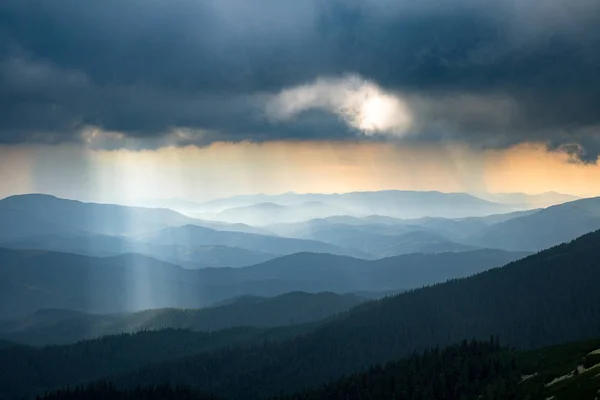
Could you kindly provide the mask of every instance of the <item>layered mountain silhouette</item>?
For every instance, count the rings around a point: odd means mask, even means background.
[[[27,220],[21,222],[19,229],[24,232],[17,236],[6,224],[2,224],[3,228],[0,232],[0,238],[13,238],[48,233],[62,233],[66,230],[78,233],[84,232],[109,235],[123,235],[140,233],[164,228],[168,226],[175,226],[193,223],[193,219],[168,209],[154,209],[122,206],[109,204],[85,203],[73,200],[62,199],[47,195],[34,194],[13,196],[0,200],[0,219],[9,218],[13,215],[27,216]],[[52,227],[55,231],[49,232]]]
[[[480,197],[487,200],[504,204],[509,204],[528,209],[545,208],[551,206],[573,201],[581,199],[580,197],[551,191],[538,194],[512,193],[489,193],[480,195]]]
[[[316,240],[349,248],[354,248],[371,254],[375,257],[383,257],[402,254],[417,253],[433,253],[466,251],[486,247],[472,243],[470,238],[491,226],[511,219],[532,214],[536,211],[523,211],[506,214],[459,219],[435,218],[424,218],[404,220],[381,216],[372,216],[361,218],[346,216],[338,216],[312,220],[296,223],[284,223],[271,225],[264,227],[279,235]],[[487,247],[493,248],[498,246],[494,243],[487,243]]]
[[[108,314],[91,314],[68,310],[44,309],[18,319],[0,321],[0,336],[20,343],[39,345],[74,343],[81,340],[99,337],[106,335],[172,328],[199,331],[213,331],[236,327],[248,327],[265,328],[300,324],[322,320],[349,309],[367,300],[353,294],[317,293],[291,292],[276,297],[242,296],[202,309],[178,309],[170,308],[146,310],[134,313]]]
[[[64,253],[35,250],[18,250],[0,249],[0,316],[7,318],[29,314],[41,308],[68,309],[96,313],[129,312],[152,308],[176,307],[181,308],[198,308],[232,297],[248,294],[272,296],[294,291],[347,293],[359,291],[403,290],[444,281],[448,279],[465,276],[505,264],[527,254],[492,250],[481,250],[470,252],[429,255],[421,254],[406,255],[371,261],[328,254],[301,253],[282,257],[244,268],[211,268],[191,270],[145,256],[132,254],[101,258]]]
[[[356,192],[340,194],[305,194],[287,193],[279,195],[261,195],[239,196],[204,203],[199,207],[205,213],[225,213],[229,210],[235,210],[236,217],[240,218],[244,209],[250,216],[255,211],[252,207],[257,204],[268,204],[288,207],[286,214],[291,216],[295,212],[300,213],[307,204],[319,205],[322,210],[324,205],[333,208],[330,215],[337,215],[344,214],[356,216],[366,216],[375,214],[400,218],[417,218],[426,216],[454,218],[472,216],[480,216],[515,211],[520,207],[488,201],[465,193],[452,193],[390,190],[369,192]],[[267,219],[263,224],[274,223]],[[219,218],[213,214],[212,218]]]
[[[271,223],[296,222],[336,215],[348,214],[351,210],[346,210],[338,206],[325,203],[321,201],[309,201],[307,202],[291,205],[282,205],[272,202],[266,202],[244,206],[231,208],[226,209],[217,213],[209,214],[202,214],[203,217],[227,222],[240,222],[252,225],[266,225]]]
[[[568,241],[589,232],[600,229],[600,197],[583,199],[550,207],[534,213],[493,225],[472,235],[468,241],[473,244],[483,246],[493,245],[497,248],[515,250],[536,251]]]
[[[0,200],[0,245],[8,248],[49,250],[95,256],[109,256],[130,253],[139,253],[191,268],[228,266],[233,267],[252,265],[282,255],[310,251],[372,258],[370,254],[315,241],[275,237],[268,233],[262,234],[252,232],[261,230],[242,224],[229,224],[196,220],[167,209],[154,209],[104,204],[88,203],[62,199],[46,195],[20,195]],[[174,236],[181,240],[172,240]]]
[[[283,343],[254,347],[227,353],[205,354],[151,366],[113,380],[121,384],[148,384],[169,375],[172,384],[186,384],[230,398],[251,399],[291,392],[350,373],[418,351],[461,341],[467,338],[487,339],[496,335],[502,344],[527,349],[600,336],[600,293],[597,289],[600,269],[597,261],[600,257],[600,231],[584,236],[570,243],[561,245],[509,264],[474,276],[404,293],[390,298],[364,304],[307,334]],[[217,374],[205,372],[202,365],[210,365]],[[236,365],[236,369],[227,369],[224,365]]]
[[[174,385],[185,385],[231,399],[256,399],[300,390],[407,355],[471,338],[486,340],[496,336],[501,344],[526,349],[600,336],[600,292],[596,288],[600,272],[597,261],[600,257],[600,231],[585,235],[573,241],[474,276],[443,283],[360,305],[328,321],[295,331],[268,331],[258,334],[270,341],[258,341],[254,330],[214,332],[209,340],[205,334],[180,331],[147,332],[130,336],[119,336],[63,347],[50,347],[41,351],[25,348],[5,348],[0,355],[6,375],[0,382],[0,390],[16,397],[63,386],[75,381],[82,383],[106,378],[120,387],[145,386],[168,382]],[[536,358],[543,363],[559,353],[545,351]],[[534,372],[545,370],[548,365],[542,364]],[[560,349],[560,358],[570,358]],[[589,345],[584,355],[596,348]]]
[[[7,248],[48,250],[101,257],[132,253],[138,253],[187,268],[195,269],[209,267],[240,267],[252,265],[280,256],[303,252],[325,253],[371,259],[411,253],[435,253],[468,251],[485,248],[494,248],[515,251],[536,251],[571,239],[600,227],[599,204],[598,198],[583,199],[539,210],[531,210],[485,216],[453,219],[438,217],[402,219],[379,215],[361,217],[342,215],[291,223],[280,223],[257,228],[242,224],[231,224],[193,219],[167,209],[155,209],[79,202],[42,195],[11,196],[0,201],[0,245]],[[391,191],[357,193],[345,195],[314,195],[318,198],[355,198],[415,197],[419,192],[404,192]],[[434,201],[439,196],[463,199],[464,196],[425,192]],[[291,198],[304,199],[313,195],[285,195]],[[270,204],[278,209],[290,207]]]
[[[219,245],[242,248],[249,250],[266,253],[272,253],[281,255],[302,252],[313,252],[355,256],[363,258],[370,258],[371,254],[314,240],[288,238],[265,235],[260,235],[237,232],[228,232],[220,231],[195,225],[184,225],[186,226],[166,228],[157,233],[144,238],[144,241],[156,245],[177,245],[190,248],[194,246],[205,245]]]
[[[372,254],[377,257],[415,252],[432,253],[443,251],[463,251],[478,248],[493,248],[514,251],[538,251],[559,244],[600,228],[600,198],[587,198],[545,208],[479,217],[455,218],[428,217],[413,219],[399,219],[382,216],[372,216],[361,218],[347,216],[331,217],[290,224],[276,224],[264,227],[277,234],[318,240],[346,247],[353,247]]]

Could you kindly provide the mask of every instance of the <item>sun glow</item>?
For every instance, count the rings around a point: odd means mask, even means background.
[[[349,125],[368,135],[381,134],[395,136],[401,136],[406,134],[412,123],[412,117],[409,108],[399,96],[385,91],[373,82],[364,79],[355,75],[332,79],[318,79],[310,84],[302,85],[284,90],[275,96],[267,103],[266,112],[271,119],[278,120],[288,120],[305,111],[312,109],[322,109],[338,115]]]
[[[396,98],[392,96],[383,94],[374,94],[363,102],[358,118],[358,125],[361,130],[368,132],[377,132],[382,131],[395,130],[404,132],[410,125],[410,119],[405,106]]]

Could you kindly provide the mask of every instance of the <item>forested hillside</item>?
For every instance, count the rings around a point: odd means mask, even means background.
[[[441,349],[437,348],[396,361],[374,367],[364,372],[355,374],[311,390],[306,390],[293,395],[279,397],[275,400],[367,399],[452,400],[474,399],[491,400],[497,398],[513,398],[517,391],[514,383],[520,379],[514,354],[500,347],[493,342],[464,341],[460,344]],[[488,397],[485,393],[493,391],[502,396]]]
[[[235,398],[243,395],[245,399],[277,394],[281,391],[291,392],[311,384],[322,382],[423,349],[452,343],[468,338],[485,338],[497,334],[502,344],[524,348],[533,348],[596,336],[600,331],[600,294],[596,287],[600,274],[598,263],[600,256],[600,232],[594,232],[569,243],[476,276],[405,293],[391,298],[364,304],[346,315],[309,334],[284,343],[264,345],[248,349],[201,355],[183,360],[149,367],[118,379],[125,384],[144,384],[168,380],[175,383],[190,384]]]
[[[484,392],[485,388],[501,380],[514,381],[519,379],[516,363],[512,353],[492,342],[465,341],[460,344],[448,347],[442,350],[436,348],[422,354],[418,354],[381,366],[377,366],[359,374],[353,375],[312,390],[307,390],[291,396],[279,397],[272,400],[353,399],[369,399],[380,400],[393,398],[422,400],[458,400],[473,398]],[[158,386],[152,385],[126,390],[120,389],[109,383],[102,382],[71,390],[60,390],[45,396],[43,400],[61,400],[91,398],[103,400],[122,399],[150,399],[209,399],[208,395],[186,387]]]
[[[494,342],[464,342],[440,350],[436,348],[418,356],[414,354],[406,358],[374,367],[362,372],[310,389],[276,399],[283,400],[341,399],[354,398],[367,399],[415,399],[540,400],[595,400],[600,394],[600,338],[592,340],[573,342],[535,350],[516,352],[494,346]]]
[[[385,299],[364,304],[312,331],[285,341],[276,342],[268,341],[250,346],[234,347],[146,366],[139,370],[104,377],[126,387],[164,383],[189,385],[233,399],[252,399],[294,392],[303,388],[363,370],[375,364],[393,360],[416,351],[455,343],[467,338],[485,339],[497,334],[501,344],[527,349],[600,335],[600,292],[596,287],[600,274],[598,263],[600,259],[600,231],[584,236],[570,243],[559,246],[510,264],[475,276],[405,293]],[[32,356],[18,375],[21,388],[9,379],[10,385],[17,393],[25,388],[48,388],[76,382],[69,374],[70,369],[85,371],[79,364],[90,362],[81,355],[69,358],[69,364],[59,369],[64,378],[57,380],[55,366],[65,362],[60,354],[44,353],[44,358]],[[15,369],[11,358],[2,358],[5,368]],[[81,381],[85,381],[86,373],[78,371]],[[35,364],[35,373],[29,370]],[[110,361],[120,365],[118,359]]]
[[[252,328],[237,328],[212,333],[170,329],[153,332],[143,332],[110,336],[65,346],[51,346],[41,349],[18,345],[10,345],[0,349],[0,399],[20,399],[24,396],[33,396],[48,390],[101,379],[114,374],[137,370],[143,366],[167,360],[174,360],[195,354],[229,348],[235,346],[240,349],[246,346],[285,340],[314,329],[314,324],[301,326],[274,328],[267,330]]]
[[[215,396],[199,392],[188,387],[176,387],[174,388],[169,385],[159,385],[148,387],[141,387],[129,390],[118,389],[115,385],[104,382],[92,384],[85,387],[69,388],[55,391],[47,394],[41,397],[37,395],[36,400],[82,400],[86,399],[95,400],[220,400]]]
[[[398,360],[374,366],[363,371],[319,386],[304,389],[293,394],[274,397],[269,400],[297,400],[360,399],[383,400],[393,399],[420,400],[522,400],[594,400],[600,393],[600,339],[569,343],[557,346],[530,351],[517,352],[498,346],[496,339],[492,337],[489,341],[464,341],[441,349],[436,347],[420,354],[416,353]],[[213,396],[186,386],[174,386],[167,384],[143,386],[132,389],[122,389],[109,382],[102,381],[82,387],[59,390],[44,396],[44,400],[66,400],[88,398],[103,400],[120,399],[124,400],[217,399]]]
[[[10,321],[0,321],[0,337],[21,343],[33,345],[66,344],[107,335],[123,333],[132,333],[145,330],[176,329],[188,329],[196,331],[213,331],[242,326],[264,328],[289,325],[295,325],[322,320],[347,310],[367,300],[352,294],[342,295],[331,293],[314,293],[294,292],[271,298],[248,296],[230,300],[226,303],[202,309],[176,309],[172,308],[148,310],[127,314],[92,314],[63,310],[42,310],[25,317]]]

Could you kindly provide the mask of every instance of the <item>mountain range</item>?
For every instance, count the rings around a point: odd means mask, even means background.
[[[476,195],[479,197],[489,201],[512,205],[526,209],[544,208],[581,199],[580,197],[572,195],[554,192],[553,191],[537,194],[513,193],[485,193]]]
[[[516,351],[502,347],[493,338],[488,341],[465,341],[441,348],[437,348],[382,364],[375,365],[358,373],[288,395],[271,397],[272,400],[308,400],[366,398],[379,400],[395,398],[400,394],[409,399],[422,398],[437,400],[456,400],[474,398],[482,400],[500,399],[523,400],[554,400],[595,399],[600,394],[597,371],[600,366],[600,339],[573,342],[532,351]],[[221,397],[186,386],[172,386],[167,383],[150,386],[138,386],[134,388],[121,388],[110,382],[96,382],[88,385],[54,391],[45,395],[42,400],[77,400],[81,398],[97,398],[135,400],[142,398],[148,400],[180,399],[197,400],[217,400]]]
[[[201,214],[203,218],[227,222],[235,221],[256,226],[264,225],[275,221],[280,222],[298,222],[316,218],[328,217],[334,215],[342,215],[350,213],[350,210],[345,210],[337,206],[318,201],[310,201],[293,205],[282,205],[271,202],[266,202],[245,206],[230,208],[224,210],[217,213],[207,213]]]
[[[600,198],[591,198],[578,200],[546,208],[485,216],[460,218],[425,217],[414,219],[402,219],[381,215],[357,216],[339,215],[291,223],[278,223],[256,228],[242,224],[231,224],[194,219],[167,209],[152,209],[80,202],[41,195],[11,196],[0,201],[0,246],[7,248],[48,250],[100,257],[137,253],[191,269],[211,267],[242,267],[256,264],[285,255],[303,252],[327,253],[365,259],[372,259],[412,253],[436,253],[470,251],[478,249],[491,248],[513,251],[537,251],[600,228]],[[352,195],[373,197],[378,191]]]
[[[308,219],[336,215],[366,216],[374,214],[399,218],[439,217],[454,218],[504,213],[521,209],[517,206],[488,201],[465,193],[445,193],[433,191],[411,191],[388,190],[372,192],[357,192],[338,194],[305,194],[287,193],[279,195],[261,195],[239,196],[207,202],[199,205],[195,214],[202,218],[226,221],[251,219],[255,223],[261,225],[298,220],[300,215],[304,219]],[[268,212],[269,210],[275,211],[272,217]]]
[[[457,253],[445,253],[434,255],[420,254],[406,255],[370,261],[328,254],[300,253],[282,257],[244,268],[210,268],[191,270],[138,254],[131,254],[101,258],[65,253],[31,250],[0,249],[0,317],[12,318],[32,313],[41,308],[67,309],[95,313],[116,313],[168,307],[187,308],[203,307],[228,298],[249,294],[264,296],[273,296],[295,291],[348,293],[359,291],[405,290],[468,275],[501,265],[522,257],[528,253],[485,250]]]
[[[167,209],[154,209],[72,201],[45,195],[19,195],[0,200],[0,246],[21,249],[36,249],[67,252],[93,256],[112,256],[130,253],[139,253],[191,268],[227,266],[234,267],[250,265],[282,255],[310,251],[365,257],[372,257],[360,252],[314,241],[277,237],[270,233],[242,224],[230,224],[210,222],[193,219]],[[182,240],[173,242],[173,236]]]
[[[195,225],[187,225],[167,228],[143,238],[144,241],[153,245],[182,246],[189,248],[196,246],[218,245],[241,248],[264,253],[273,253],[281,255],[293,254],[300,252],[313,252],[355,256],[363,258],[370,258],[369,254],[350,248],[346,248],[314,240],[289,238],[266,235],[261,235],[238,232],[228,232],[220,231]]]
[[[203,202],[192,201],[180,198],[174,198],[138,199],[127,204],[151,208],[168,208],[185,214],[208,213],[217,213],[241,207],[247,207],[263,203],[270,203],[283,206],[294,206],[306,203],[316,202],[326,204],[344,195],[350,197],[355,194],[320,194],[314,193],[302,194],[290,192],[281,194],[265,194],[243,195],[224,198]],[[477,193],[472,196],[491,202],[509,205],[521,209],[530,209],[543,208],[580,199],[576,196],[554,192],[548,192],[537,194],[513,193]],[[411,191],[398,191],[406,193],[411,193]]]
[[[575,201],[553,206],[519,218],[515,218],[492,226],[471,237],[469,241],[474,244],[484,246],[494,244],[494,247],[513,250],[535,251],[550,247],[573,239],[588,232],[600,229],[600,197],[594,197]]]
[[[600,259],[600,231],[584,236],[570,243],[558,246],[509,264],[474,276],[400,294],[393,297],[363,304],[313,331],[285,342],[247,348],[227,353],[201,354],[183,359],[154,365],[111,379],[121,385],[141,384],[147,385],[168,376],[172,384],[186,384],[233,399],[254,399],[299,390],[308,385],[324,382],[360,370],[366,366],[388,361],[417,351],[458,342],[466,338],[487,339],[494,335],[500,338],[500,343],[523,349],[534,348],[600,336],[600,293],[596,287],[600,272],[596,260]],[[211,365],[210,372],[201,367]]]
[[[435,217],[427,217],[415,219],[399,219],[381,216],[371,216],[363,218],[340,216],[294,223],[268,225],[263,228],[278,234],[300,238],[313,239],[346,247],[353,247],[380,257],[393,254],[404,254],[414,252],[433,253],[441,251],[462,251],[477,248],[492,248],[516,251],[538,251],[573,239],[586,233],[600,229],[600,197],[577,200],[545,208],[479,217],[458,218],[454,219]]]
[[[82,340],[117,334],[166,329],[188,329],[196,331],[214,331],[237,327],[269,328],[279,326],[302,324],[322,320],[345,311],[367,300],[353,294],[317,293],[292,292],[274,297],[265,297],[246,295],[201,309],[180,309],[170,308],[146,310],[133,313],[107,314],[90,314],[73,310],[41,309],[32,314],[14,320],[0,320],[0,336],[13,342],[39,346],[74,343]]]
[[[600,273],[597,261],[600,257],[600,230],[493,270],[371,302],[364,303],[323,323],[263,331],[241,330],[210,333],[210,340],[205,334],[182,331],[141,332],[135,335],[115,336],[68,346],[53,346],[40,350],[8,346],[0,351],[0,391],[13,398],[57,388],[73,382],[83,383],[100,379],[112,381],[117,387],[149,387],[161,383],[184,385],[230,399],[255,399],[291,393],[338,378],[427,349],[429,355],[441,354],[434,348],[475,338],[522,349],[534,348],[600,336],[600,291],[595,289]],[[598,344],[576,344],[577,351],[568,346],[537,352],[534,363],[528,362],[526,375],[517,375],[517,383],[527,379],[541,383],[541,389],[554,378],[560,378],[566,365],[570,368],[584,356],[592,353]],[[523,360],[533,360],[532,353],[523,353]],[[548,366],[551,359],[559,363],[554,370]],[[467,348],[476,349],[476,344],[467,344]],[[477,366],[493,359],[486,357]],[[480,355],[486,353],[482,349],[475,352]]]

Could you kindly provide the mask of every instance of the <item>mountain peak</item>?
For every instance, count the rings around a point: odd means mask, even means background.
[[[9,201],[9,202],[16,201],[39,200],[58,200],[73,201],[77,201],[75,200],[67,199],[63,199],[53,195],[41,193],[28,193],[24,194],[21,194],[8,196],[0,200],[0,202],[4,202]]]

